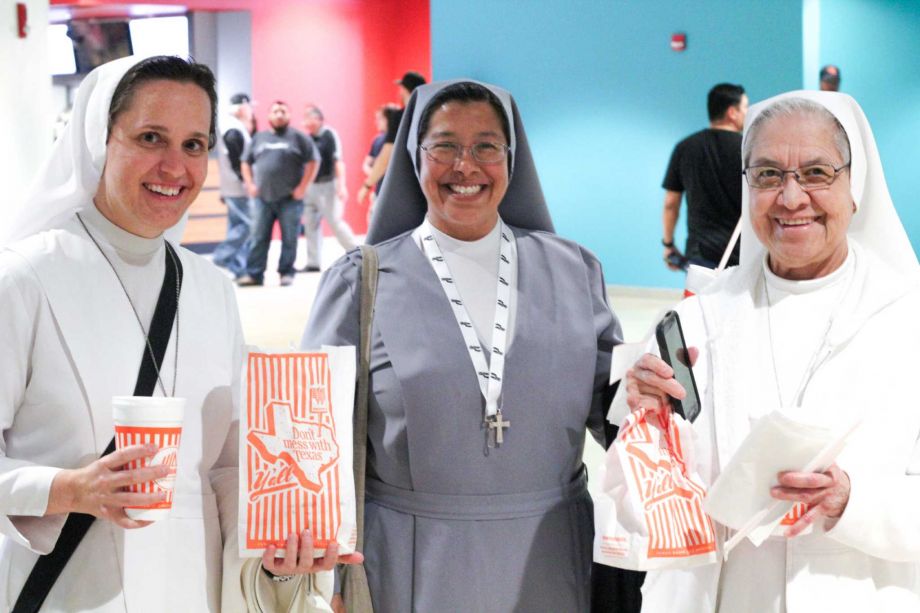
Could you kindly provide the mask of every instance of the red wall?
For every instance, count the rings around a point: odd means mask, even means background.
[[[366,203],[357,208],[354,197],[363,181],[361,166],[375,132],[373,121],[374,109],[386,102],[398,102],[397,86],[392,82],[408,70],[416,70],[431,78],[430,13],[428,0],[189,0],[185,2],[171,2],[167,0],[144,0],[144,4],[181,4],[193,11],[250,10],[252,23],[252,57],[253,97],[258,103],[256,111],[260,127],[267,126],[267,113],[272,100],[283,99],[292,106],[292,125],[300,126],[303,106],[310,101],[324,110],[327,124],[335,128],[340,136],[347,166],[350,200],[346,208],[346,218],[358,234],[366,231]],[[93,7],[119,9],[130,2],[100,2],[52,0],[51,5],[79,6],[81,11]]]

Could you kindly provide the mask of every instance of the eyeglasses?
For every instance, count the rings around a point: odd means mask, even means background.
[[[478,142],[468,147],[452,142],[436,142],[431,144],[418,146],[425,152],[428,159],[441,164],[452,164],[461,159],[465,151],[469,150],[473,160],[481,164],[497,164],[506,159],[510,148],[503,143],[493,142]]]
[[[781,188],[784,183],[786,174],[791,173],[799,185],[805,190],[814,190],[828,187],[833,183],[841,171],[849,167],[850,162],[836,168],[829,164],[815,164],[788,170],[784,170],[770,166],[750,166],[744,169],[743,173],[749,186],[756,189],[768,190]]]

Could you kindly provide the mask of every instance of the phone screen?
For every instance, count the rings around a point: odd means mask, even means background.
[[[689,356],[677,313],[673,311],[669,311],[658,325],[656,329],[656,335],[662,358],[674,370],[674,377],[688,393],[683,400],[670,399],[674,410],[692,423],[700,413],[700,402],[698,393],[689,360]]]

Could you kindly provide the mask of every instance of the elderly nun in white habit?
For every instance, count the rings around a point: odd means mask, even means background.
[[[495,86],[457,80],[418,87],[407,107],[368,236],[379,256],[379,276],[371,343],[364,562],[375,611],[584,611],[589,607],[592,528],[592,507],[581,457],[587,427],[602,441],[611,348],[620,341],[620,326],[608,308],[601,266],[589,251],[554,234],[519,115],[509,93]],[[353,250],[324,274],[303,339],[304,346],[358,344],[361,254]]]
[[[104,65],[86,77],[77,94],[73,116],[30,198],[0,239],[0,431],[0,609],[7,611],[218,611],[271,610],[295,600],[293,610],[314,610],[320,587],[308,571],[331,567],[328,559],[313,566],[312,539],[294,535],[287,543],[285,560],[276,559],[272,547],[261,560],[240,561],[236,551],[238,421],[232,397],[239,383],[242,336],[231,284],[206,261],[165,241],[164,230],[181,231],[181,218],[201,188],[214,135],[214,77],[207,68],[172,56],[146,59],[127,58]],[[112,396],[132,394],[141,387],[142,359],[149,393],[187,399],[170,517],[153,523],[128,519],[124,506],[156,502],[163,494],[128,494],[122,487],[164,476],[164,467],[121,470],[128,461],[153,454],[140,445],[100,458],[113,436]],[[27,589],[29,605],[17,600],[40,556],[65,550],[66,523],[82,516],[92,522],[52,584],[42,570],[43,589]],[[171,302],[174,315],[153,331],[154,312]],[[165,347],[160,367],[152,359],[156,345]]]
[[[649,572],[643,588],[643,611],[702,613],[709,611],[752,613],[834,611],[907,613],[920,610],[920,466],[915,448],[920,430],[920,407],[916,399],[917,361],[914,351],[920,344],[918,262],[892,204],[869,123],[857,103],[845,94],[801,91],[784,94],[752,107],[744,135],[743,162],[747,186],[743,194],[741,264],[726,271],[709,288],[678,306],[688,343],[701,351],[694,368],[704,407],[693,427],[698,436],[697,469],[708,483],[714,482],[759,418],[778,408],[800,421],[828,426],[861,422],[832,466],[820,473],[778,473],[769,495],[803,505],[803,515],[758,547],[745,538],[722,563],[690,569]],[[680,397],[685,393],[662,360],[646,354],[627,377],[628,406],[657,406],[665,393]]]

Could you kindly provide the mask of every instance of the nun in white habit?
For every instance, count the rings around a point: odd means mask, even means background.
[[[218,270],[192,252],[167,244],[164,230],[180,236],[183,214],[200,190],[214,133],[214,80],[208,68],[174,57],[130,58],[107,63],[87,76],[77,92],[73,116],[32,194],[0,238],[0,497],[0,610],[11,611],[38,557],[56,548],[68,513],[79,512],[96,517],[44,601],[41,611],[147,612],[162,611],[328,610],[318,594],[331,590],[331,579],[304,575],[314,568],[312,553],[297,548],[312,542],[295,538],[283,563],[269,552],[260,564],[279,577],[297,574],[288,581],[273,581],[256,560],[242,561],[236,552],[238,418],[233,397],[239,386],[242,336],[233,288]],[[171,276],[175,280],[176,314],[168,329],[163,365],[156,370],[154,395],[178,396],[187,400],[170,516],[150,524],[127,518],[123,506],[154,502],[155,494],[126,494],[120,487],[164,475],[156,469],[122,470],[127,460],[152,453],[135,448],[98,459],[113,436],[111,397],[132,395],[142,359],[153,352],[148,331],[161,288]]]
[[[372,329],[364,562],[376,611],[585,611],[589,608],[592,529],[592,510],[582,458],[586,427],[602,442],[611,349],[621,338],[619,324],[608,307],[600,263],[589,251],[554,234],[519,115],[509,93],[496,87],[463,80],[421,86],[409,101],[368,236],[379,255],[379,281]],[[303,346],[358,345],[361,255],[353,250],[324,274],[303,339]]]
[[[785,473],[777,476],[771,497],[804,504],[808,512],[757,548],[745,538],[724,562],[692,569],[649,572],[643,588],[643,611],[702,613],[715,611],[755,613],[831,611],[907,612],[920,610],[920,459],[915,448],[920,430],[920,411],[916,399],[916,347],[920,346],[918,263],[889,196],[877,149],[866,117],[853,98],[840,93],[797,91],[778,96],[750,108],[742,151],[747,185],[743,195],[741,260],[696,297],[678,306],[688,344],[701,350],[694,368],[704,408],[693,428],[698,435],[697,470],[709,484],[714,482],[759,418],[780,407],[801,421],[829,426],[863,420],[833,465],[824,473]],[[662,394],[683,395],[664,363],[648,354],[637,363],[624,387],[630,407],[657,405]]]

